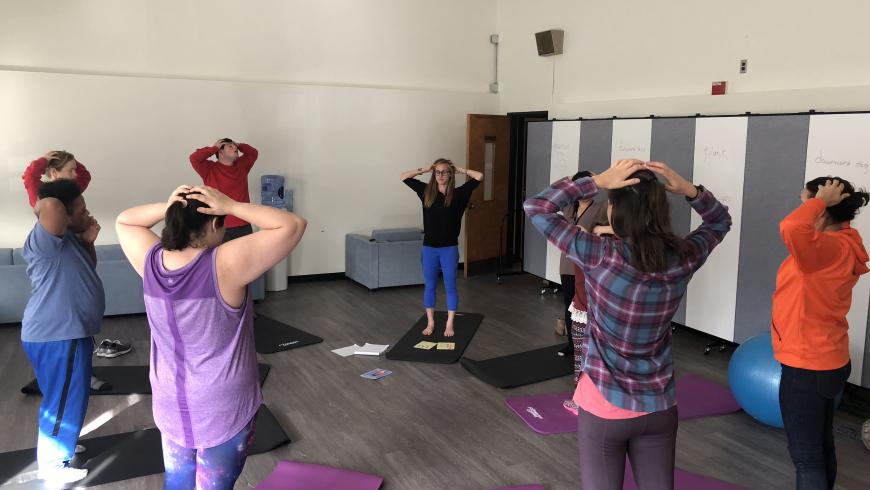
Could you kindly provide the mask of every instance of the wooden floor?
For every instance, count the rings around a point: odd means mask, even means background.
[[[394,344],[421,315],[422,287],[397,288],[373,292],[347,280],[292,284],[286,292],[268,294],[257,311],[325,338],[319,345],[258,357],[273,367],[264,388],[265,401],[295,442],[269,453],[250,457],[236,489],[253,488],[281,460],[322,463],[385,476],[385,489],[484,489],[524,483],[542,483],[549,489],[579,489],[576,439],[573,434],[541,436],[526,427],[503,403],[508,396],[569,390],[570,376],[512,390],[498,390],[470,376],[459,364],[441,365],[387,361],[381,358],[335,356],[329,350],[359,342]],[[784,434],[741,414],[681,422],[677,447],[677,467],[758,489],[794,489],[793,469],[787,454]],[[540,280],[527,276],[511,276],[498,286],[492,275],[459,280],[460,310],[483,313],[486,317],[465,356],[480,359],[551,345],[559,341],[553,332],[554,319],[561,313],[561,297],[540,295]],[[33,375],[19,342],[20,328],[13,325],[0,328],[0,452],[30,447],[35,444],[38,397],[24,397],[19,390]],[[103,435],[151,427],[150,397],[100,396],[91,398],[86,424],[111,411],[117,412],[88,435]],[[841,411],[835,423],[838,427],[839,489],[870,489],[870,455],[853,435],[860,421]],[[728,354],[701,355],[706,339],[690,330],[679,330],[674,338],[676,365],[680,373],[693,372],[726,384]],[[96,359],[95,364],[131,365],[148,363],[148,328],[144,316],[106,318],[100,338],[133,339],[135,352],[114,360]],[[162,474],[113,484],[105,488],[162,489]],[[378,366],[395,371],[393,375],[378,381],[363,380],[358,375]]]

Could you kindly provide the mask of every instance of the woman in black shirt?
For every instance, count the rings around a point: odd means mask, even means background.
[[[458,295],[456,289],[456,277],[458,265],[458,239],[463,215],[473,191],[483,179],[483,173],[455,166],[450,160],[439,158],[428,168],[423,167],[402,173],[401,178],[406,185],[416,192],[423,205],[424,229],[424,240],[422,254],[422,263],[425,287],[424,292],[424,302],[428,323],[423,335],[431,335],[434,330],[434,310],[436,302],[436,289],[439,269],[442,273],[447,296],[448,316],[444,336],[449,337],[454,336],[454,318],[458,303]],[[463,173],[470,177],[460,188],[455,186],[455,173]],[[428,172],[432,173],[428,185],[414,178]]]

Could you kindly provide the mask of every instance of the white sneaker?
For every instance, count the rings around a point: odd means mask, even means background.
[[[64,484],[79,481],[85,478],[88,473],[87,469],[74,468],[64,465],[65,466],[60,466],[45,468],[40,468],[38,472],[38,478],[46,481],[51,484]]]

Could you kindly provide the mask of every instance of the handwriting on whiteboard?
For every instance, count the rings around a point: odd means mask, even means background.
[[[634,153],[643,155],[648,153],[647,145],[626,143],[620,140],[617,145],[618,151],[622,153],[627,153],[629,154]]]
[[[870,168],[870,161],[854,161],[846,159],[837,159],[833,158],[829,159],[825,157],[822,150],[820,150],[818,155],[814,160],[815,163],[826,166],[837,167],[854,167],[858,169],[862,169],[864,174],[868,173],[868,168]]]
[[[705,146],[703,150],[704,158],[704,163],[715,163],[726,162],[728,159],[728,150],[725,146],[721,145],[714,145],[712,146]]]

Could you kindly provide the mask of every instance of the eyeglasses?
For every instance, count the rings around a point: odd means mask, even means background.
[[[452,175],[453,172],[451,170],[447,170],[439,171],[441,170],[437,170],[433,173],[437,176],[448,176]]]

